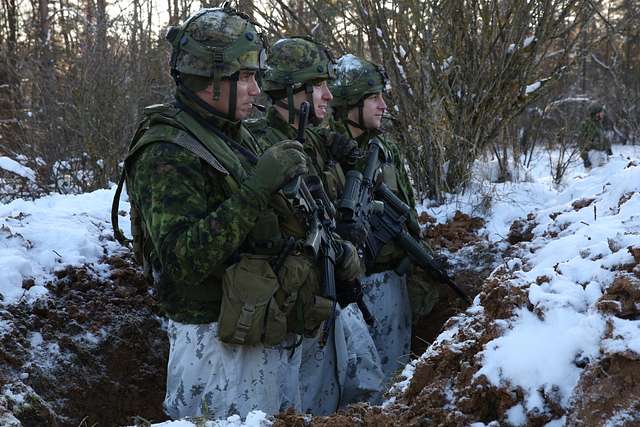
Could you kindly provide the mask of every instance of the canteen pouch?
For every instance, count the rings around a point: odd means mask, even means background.
[[[222,280],[223,293],[219,320],[219,337],[221,341],[234,344],[248,345],[263,344],[269,346],[278,344],[286,338],[287,332],[287,317],[273,297],[279,288],[279,282],[269,263],[270,256],[251,255],[243,254],[239,262],[227,268]]]

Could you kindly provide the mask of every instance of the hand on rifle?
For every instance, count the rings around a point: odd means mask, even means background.
[[[368,225],[369,224],[361,221],[356,222],[338,221],[336,225],[336,231],[342,238],[351,242],[355,245],[360,246],[364,245],[369,231]]]
[[[358,159],[362,157],[362,154],[358,148],[357,142],[338,132],[333,132],[328,135],[328,143],[332,159],[341,164],[345,169],[349,169],[355,165]]]
[[[338,282],[351,282],[361,277],[364,273],[363,265],[356,249],[349,241],[339,240],[341,246],[336,255],[336,278]]]
[[[256,195],[268,197],[294,178],[300,175],[308,173],[307,161],[302,146],[299,142],[290,140],[285,140],[274,145],[265,151],[259,159],[252,175],[244,182],[244,186],[253,191]]]

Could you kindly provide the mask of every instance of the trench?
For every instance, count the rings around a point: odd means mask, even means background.
[[[10,325],[9,333],[0,336],[0,416],[10,413],[25,426],[109,426],[153,423],[167,420],[162,410],[168,352],[168,343],[153,293],[128,253],[104,260],[110,267],[107,278],[89,266],[68,268],[57,273],[56,279],[47,285],[51,295],[33,304],[21,303],[0,309],[0,320]],[[449,288],[442,286],[440,290],[440,299],[429,315],[415,323],[412,344],[412,357],[419,357],[439,333],[449,318],[465,309],[464,303]],[[487,248],[480,245],[475,251],[483,256],[474,256],[474,250],[465,255],[466,264],[456,270],[454,280],[471,296],[476,294],[480,285],[495,263],[495,257],[487,257]],[[460,229],[467,226],[458,224],[427,237],[435,249],[445,248],[452,257],[451,246],[443,245],[442,238],[448,238],[458,249],[478,245],[478,240],[455,242],[460,236]],[[282,414],[276,419],[279,425],[301,425],[298,414]],[[10,399],[2,398],[2,394],[22,395],[22,404],[18,405]],[[22,284],[25,289],[34,284],[27,280]],[[332,422],[341,424],[340,414]]]

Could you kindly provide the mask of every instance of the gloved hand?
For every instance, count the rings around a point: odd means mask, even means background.
[[[337,282],[351,282],[357,279],[364,274],[364,270],[362,261],[356,249],[353,244],[345,240],[341,240],[341,252],[336,254],[336,276]]]
[[[360,280],[356,279],[348,282],[341,282],[337,284],[336,289],[336,297],[337,301],[341,308],[343,308],[352,303],[357,303],[361,301],[363,295],[362,286]]]
[[[613,155],[612,149],[610,148],[608,148],[606,153],[607,153],[608,156]]]
[[[266,199],[288,182],[297,176],[308,173],[307,161],[302,146],[299,142],[291,140],[285,140],[274,145],[265,151],[259,159],[251,176],[243,182],[243,186],[247,188],[257,196]]]
[[[354,166],[357,161],[361,156],[360,150],[358,149],[357,142],[343,134],[336,132],[329,133],[327,142],[329,146],[329,150],[332,158],[343,166],[349,167]]]
[[[336,232],[344,239],[349,241],[355,245],[359,246],[364,244],[369,231],[368,223],[360,222],[345,222],[341,221],[336,224]]]

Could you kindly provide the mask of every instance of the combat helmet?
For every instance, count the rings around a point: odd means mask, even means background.
[[[596,102],[592,102],[589,107],[589,114],[591,117],[595,117],[598,113],[603,112],[605,111],[605,107],[603,104]]]
[[[369,95],[387,91],[389,87],[389,81],[385,70],[380,66],[351,54],[347,54],[338,59],[336,69],[336,78],[330,84],[330,86],[333,97],[331,104],[334,116],[338,119],[347,120],[350,124],[364,130],[363,113],[364,98]],[[359,116],[358,123],[348,119],[348,112],[355,107],[359,107]]]
[[[288,109],[289,115],[289,123],[294,123],[295,114],[299,111],[293,106],[293,94],[304,90],[311,106],[310,117],[313,122],[316,118],[312,98],[314,84],[324,80],[332,80],[335,76],[335,62],[327,48],[307,37],[295,36],[278,40],[272,47],[266,62],[266,69],[262,77],[262,90],[268,94],[275,105]],[[286,97],[287,103],[283,102]]]
[[[234,10],[227,1],[223,7],[208,8],[202,9],[190,17],[181,25],[169,28],[166,38],[172,45],[172,52],[170,60],[171,74],[179,88],[188,91],[183,85],[182,75],[188,75],[213,78],[213,100],[220,99],[220,81],[226,79],[231,81],[228,113],[233,121],[235,114],[238,74],[240,70],[260,70],[264,68],[266,54],[262,37],[248,16]]]

